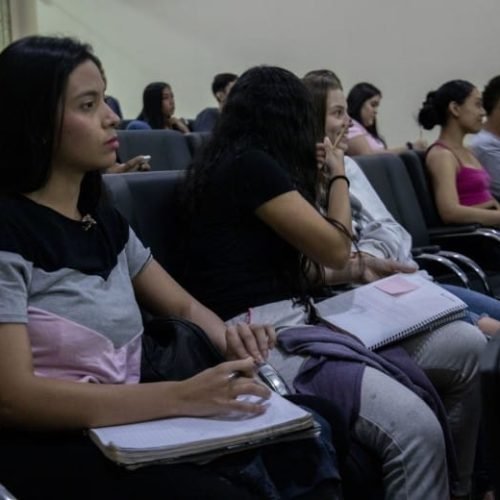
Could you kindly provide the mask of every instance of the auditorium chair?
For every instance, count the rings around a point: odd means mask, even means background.
[[[181,267],[181,244],[179,236],[181,223],[179,215],[179,187],[184,177],[185,171],[175,171],[139,172],[120,174],[108,174],[103,176],[107,193],[111,201],[128,221],[143,243],[150,248],[155,258],[174,278],[178,277]]]
[[[179,189],[185,175],[185,171],[163,171],[116,174],[108,174],[103,176],[107,195],[109,199],[129,222],[144,244],[150,247],[155,258],[172,276],[180,281],[179,276],[182,272],[182,247],[179,240],[180,224]],[[358,443],[353,443],[346,437],[345,449],[337,449],[338,456],[342,459],[344,499],[351,500],[362,498],[366,500],[383,500],[381,467],[375,456],[368,450]]]
[[[484,350],[480,359],[480,369],[482,400],[482,411],[484,430],[487,437],[485,443],[489,466],[492,470],[489,471],[489,476],[493,481],[497,498],[500,493],[500,337],[492,338]]]
[[[500,278],[496,276],[500,270],[500,231],[494,228],[482,226],[478,224],[457,225],[453,224],[444,224],[439,215],[435,204],[432,189],[425,165],[424,153],[407,152],[400,155],[413,184],[429,233],[431,241],[445,249],[460,252],[470,257],[480,264],[494,282],[494,288],[500,287]]]
[[[187,168],[191,162],[192,158],[188,142],[185,136],[179,132],[168,130],[117,130],[119,143],[118,155],[122,163],[134,157],[141,155],[151,155],[149,163],[152,170],[183,170]]]
[[[195,158],[196,155],[200,153],[200,152],[207,143],[211,136],[211,132],[192,132],[185,135],[192,157]]]
[[[432,242],[412,183],[401,158],[396,155],[383,153],[376,155],[358,156],[354,158],[389,211],[397,222],[401,224],[411,235],[413,242],[412,252],[415,259],[421,267],[427,270],[439,281],[456,284],[494,295],[487,275],[476,262],[468,257],[458,252],[445,250]]]

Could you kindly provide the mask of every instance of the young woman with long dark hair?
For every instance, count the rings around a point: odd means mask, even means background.
[[[334,282],[336,272],[344,270],[351,256],[351,229],[348,181],[345,176],[344,151],[347,146],[346,133],[349,121],[340,85],[331,91],[331,102],[323,102],[321,107],[338,125],[333,132],[316,113],[310,92],[296,76],[281,68],[262,66],[247,70],[234,85],[209,143],[188,173],[185,192],[186,229],[187,235],[185,285],[194,295],[208,304],[230,324],[234,321],[261,321],[277,326],[279,348],[271,350],[270,358],[291,387],[338,401],[349,415],[353,439],[372,449],[382,462],[386,498],[447,498],[448,488],[443,434],[435,416],[416,394],[380,368],[378,355],[352,345],[341,334],[310,327],[310,304],[317,282]],[[479,397],[477,381],[477,356],[486,341],[474,327],[460,323],[463,341],[453,361],[453,378],[440,383],[439,389],[454,396],[446,400],[461,426],[470,424],[470,417],[459,410],[465,397],[476,403]],[[456,325],[444,335],[437,330],[416,344],[433,348],[408,347],[411,357],[427,371],[434,362],[439,366],[450,334],[458,329]],[[457,487],[452,488],[454,493],[467,494],[471,473],[466,467]],[[326,217],[320,214],[316,201],[321,189],[326,195]],[[240,356],[244,357],[255,340],[241,338]],[[401,352],[408,370],[414,365],[410,357]],[[474,454],[474,436],[464,453]],[[320,346],[328,345],[328,355]],[[352,356],[353,348],[361,357]]]
[[[384,137],[379,133],[377,121],[378,110],[382,99],[382,94],[380,90],[372,84],[367,82],[362,82],[353,86],[347,97],[348,112],[352,120],[348,136],[348,152],[350,156],[359,155],[375,154],[384,152],[395,153],[399,153],[408,149],[424,150],[427,145],[426,141],[421,139],[407,142],[405,146],[399,147],[388,147]]]
[[[88,46],[72,39],[34,36],[16,41],[0,53],[0,98],[4,104],[2,112],[9,125],[0,125],[1,178],[0,189],[0,359],[0,419],[2,452],[7,458],[0,469],[0,481],[19,498],[84,499],[186,498],[274,498],[278,495],[306,498],[322,491],[322,498],[334,498],[335,475],[331,445],[315,439],[303,441],[307,467],[292,458],[293,448],[277,450],[272,446],[258,451],[255,466],[248,474],[217,462],[203,466],[190,464],[150,466],[130,473],[104,458],[83,431],[87,429],[178,416],[222,416],[234,412],[251,415],[264,413],[269,390],[254,378],[255,356],[238,359],[239,337],[256,338],[262,351],[273,346],[274,331],[268,327],[241,325],[229,329],[220,318],[188,294],[157,263],[116,210],[101,200],[101,172],[116,161],[118,118],[105,102],[105,85],[101,63]],[[183,380],[140,383],[143,322],[138,302],[153,314],[178,316],[199,325],[228,361]],[[238,400],[242,394],[258,396],[256,402]],[[280,470],[295,470],[287,479]]]

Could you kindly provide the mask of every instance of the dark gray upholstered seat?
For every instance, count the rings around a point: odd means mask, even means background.
[[[211,132],[192,132],[185,135],[191,154],[193,158],[198,154],[207,143],[211,136]]]
[[[408,173],[402,160],[399,156],[385,153],[377,155],[359,156],[355,159],[382,200],[395,219],[409,232],[413,239],[414,255],[419,264],[440,280],[470,286],[473,278],[473,285],[481,291],[491,293],[491,286],[482,268],[472,260],[458,252],[442,251],[440,247],[432,242],[416,193]]]
[[[478,224],[457,225],[453,224],[444,224],[439,215],[434,200],[432,189],[425,165],[425,157],[423,153],[408,152],[400,155],[404,163],[413,185],[428,229],[431,241],[445,249],[457,251],[469,256],[478,262],[490,275],[490,279],[494,279],[499,285],[494,287],[500,289],[500,281],[496,275],[500,269],[500,233],[497,229],[485,227]]]
[[[181,243],[179,239],[180,226],[179,207],[179,187],[184,178],[185,171],[159,171],[157,172],[144,172],[121,174],[108,174],[104,176],[104,182],[112,202],[127,220],[146,246],[149,246],[156,260],[175,277],[180,273],[180,261]]]
[[[500,442],[500,338],[497,337],[490,340],[486,349],[484,349],[480,359],[480,369],[482,400],[482,416],[485,434],[488,438],[483,443],[486,448],[486,458],[490,467],[489,476],[493,482],[497,499],[500,494],[500,450],[499,446]]]
[[[118,151],[119,158],[123,162],[139,155],[150,155],[151,158],[149,162],[152,170],[183,170],[187,168],[192,160],[192,156],[185,136],[179,132],[168,130],[117,130],[120,145]]]

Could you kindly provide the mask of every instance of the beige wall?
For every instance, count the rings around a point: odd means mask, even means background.
[[[92,43],[105,66],[109,83],[109,92],[120,99],[126,116],[134,116],[139,112],[142,89],[151,80],[169,81],[174,88],[179,116],[192,117],[203,107],[214,104],[209,88],[213,74],[222,71],[241,72],[249,66],[263,63],[281,65],[301,75],[308,70],[326,67],[338,72],[347,90],[358,81],[367,80],[381,88],[384,95],[379,119],[381,131],[392,146],[419,136],[414,116],[427,91],[448,79],[463,77],[481,86],[492,76],[500,72],[498,44],[499,0],[477,0],[473,2],[458,0],[351,0],[346,2],[320,0],[35,0],[38,29],[41,34],[61,33],[74,35]]]

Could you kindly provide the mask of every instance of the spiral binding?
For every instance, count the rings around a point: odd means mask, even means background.
[[[386,345],[416,334],[422,333],[436,329],[449,323],[455,321],[462,319],[466,316],[466,309],[461,305],[431,317],[414,325],[413,326],[402,331],[377,343],[370,347],[370,350],[375,350]]]

